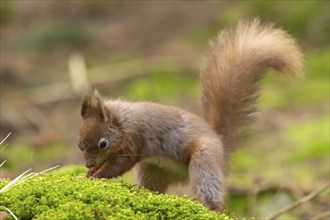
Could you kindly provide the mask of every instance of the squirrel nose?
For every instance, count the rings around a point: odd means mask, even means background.
[[[94,160],[92,160],[88,157],[90,156],[85,153],[83,153],[83,157],[85,165],[87,168],[92,168],[94,166],[93,161]]]
[[[88,168],[92,168],[94,165],[92,161],[88,159],[85,159],[84,162],[85,162],[85,166]]]
[[[94,163],[93,165],[92,161],[88,160],[85,160],[85,165],[87,168],[91,168],[94,167]]]

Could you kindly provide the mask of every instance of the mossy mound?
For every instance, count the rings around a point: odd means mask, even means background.
[[[192,201],[186,198],[160,194],[135,186],[122,182],[118,182],[110,180],[91,180],[84,177],[84,169],[80,168],[62,168],[59,171],[38,176],[23,182],[0,194],[1,210],[6,211],[3,206],[9,209],[20,219],[108,219],[227,219],[233,219],[224,214],[220,214],[210,211],[197,202]],[[3,179],[0,183],[1,188],[10,181]],[[8,219],[13,219],[9,214]]]

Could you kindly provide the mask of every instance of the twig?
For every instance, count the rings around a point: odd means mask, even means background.
[[[80,94],[86,89],[88,85],[87,74],[87,70],[84,57],[80,54],[77,53],[70,56],[68,60],[69,73],[73,90],[78,94]]]
[[[255,216],[256,214],[257,206],[257,202],[259,193],[261,190],[261,179],[257,177],[254,178],[254,183],[251,191],[249,195],[249,215],[251,216]]]
[[[264,186],[259,186],[258,193],[258,194],[271,193],[275,193],[279,191],[288,192],[286,193],[292,194],[293,189],[289,186],[281,184],[282,185],[273,184],[269,184]],[[230,194],[233,195],[245,195],[250,194],[253,192],[253,188],[251,187],[232,186],[230,186],[229,191]],[[308,194],[313,191],[312,190],[308,188],[304,189],[303,189],[302,193],[304,194]]]
[[[290,190],[290,195],[293,197],[293,201],[299,200],[301,198],[315,190],[316,189],[313,189],[306,193],[306,192],[304,193],[301,188],[302,187],[297,187],[297,185],[293,182],[291,181],[293,180],[286,175],[285,174],[282,180],[283,184],[285,184]],[[312,205],[311,203],[304,203],[306,204],[302,204],[300,209],[301,211],[301,215],[304,216],[311,216],[311,210],[313,210]]]
[[[51,103],[61,101],[69,100],[77,96],[76,95],[72,90],[71,85],[72,84],[65,82],[59,82],[61,83],[56,83],[48,85],[40,86],[32,89],[26,90],[22,90],[18,93],[28,93],[31,100],[33,104],[38,105],[42,105]]]
[[[321,213],[311,218],[311,220],[319,220],[327,218],[325,217],[330,217],[330,211],[326,211],[326,212]]]
[[[320,194],[325,190],[329,188],[330,183],[327,183],[318,189],[312,192],[304,197],[303,197],[295,202],[281,209],[275,213],[271,215],[268,219],[271,220],[275,219],[281,215],[296,208],[301,205],[307,202],[316,197]]]

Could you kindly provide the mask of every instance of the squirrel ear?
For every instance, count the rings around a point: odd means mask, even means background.
[[[89,89],[86,94],[82,97],[81,110],[81,115],[83,119],[90,117],[98,117],[101,121],[106,121],[108,117],[107,109],[102,98],[101,97],[99,93],[96,89]]]

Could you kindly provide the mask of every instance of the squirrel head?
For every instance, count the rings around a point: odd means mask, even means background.
[[[120,145],[122,137],[122,133],[116,116],[112,113],[110,108],[106,104],[96,89],[91,89],[83,96],[81,104],[81,111],[82,123],[80,128],[79,141],[78,145],[83,154],[84,160],[86,167],[91,168],[98,168],[108,159],[117,154],[120,150]]]

